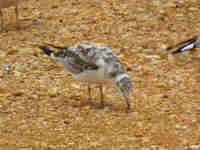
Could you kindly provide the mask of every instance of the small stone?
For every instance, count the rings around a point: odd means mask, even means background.
[[[7,87],[5,84],[0,84],[0,93],[7,93],[8,92]]]
[[[168,82],[170,86],[174,86],[176,83],[176,81],[171,79],[168,81]]]
[[[134,118],[137,118],[139,114],[138,112],[133,112],[129,113],[129,117],[130,116]]]
[[[51,97],[56,97],[58,95],[58,91],[57,88],[52,88],[48,89],[48,95]]]
[[[190,7],[189,10],[192,11],[198,11],[200,9],[197,7]]]
[[[189,141],[187,139],[183,139],[183,143],[184,145],[188,145]]]
[[[40,144],[43,150],[44,147],[44,149],[48,148],[48,143],[44,142],[41,142]]]
[[[6,55],[13,55],[17,53],[19,51],[17,50],[10,50],[8,51],[7,51]]]
[[[71,84],[72,87],[76,89],[80,89],[80,87],[81,89],[80,84]]]
[[[22,76],[21,75],[21,73],[17,71],[15,71],[14,75],[18,77]]]
[[[22,96],[24,93],[21,91],[16,91],[12,94],[17,97],[19,96]]]
[[[196,145],[192,145],[189,147],[193,150],[199,150],[200,148],[200,144]]]
[[[153,49],[145,49],[143,50],[144,54],[148,55],[152,55],[155,54],[155,50]]]
[[[174,61],[175,59],[175,58],[172,54],[168,54],[168,60],[170,61]]]
[[[160,47],[162,50],[166,50],[168,46],[164,44],[161,44]]]
[[[150,65],[148,66],[146,71],[149,72],[154,72],[156,68],[155,67],[154,65]]]
[[[44,77],[48,76],[48,72],[40,72],[40,76]]]
[[[161,4],[161,1],[159,0],[153,0],[153,5],[158,6],[162,5]]]
[[[160,150],[168,150],[164,148],[165,147],[160,146],[159,149]]]
[[[6,55],[6,53],[2,51],[0,51],[0,57],[4,58]]]
[[[0,77],[3,77],[4,75],[3,71],[0,70]]]

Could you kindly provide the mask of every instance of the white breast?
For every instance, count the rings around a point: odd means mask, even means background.
[[[101,83],[105,83],[103,84],[107,83],[110,83],[111,81],[111,80],[106,78],[105,75],[104,69],[102,68],[97,69],[99,70],[85,71],[83,72],[77,75],[77,74],[73,76],[76,78],[76,79],[82,81],[86,82]]]

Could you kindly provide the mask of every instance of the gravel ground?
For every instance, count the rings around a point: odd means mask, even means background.
[[[14,9],[10,8],[3,10],[6,29],[0,33],[0,149],[5,150],[109,150],[200,150],[200,52],[200,51],[185,52],[174,56],[164,50],[167,46],[192,37],[199,31],[200,21],[200,0],[194,0],[91,0],[45,0],[29,0],[21,3],[19,8],[21,29],[17,31],[15,22]],[[133,79],[134,88],[132,94],[131,109],[127,114],[125,101],[115,90],[109,87],[105,87],[105,100],[106,106],[103,110],[92,107],[88,102],[87,86],[74,80],[71,75],[63,66],[44,55],[36,46],[43,42],[47,42],[59,45],[71,45],[76,43],[91,42],[103,43],[115,51],[128,73]],[[98,105],[100,95],[96,89],[97,85],[93,85],[93,103]]]

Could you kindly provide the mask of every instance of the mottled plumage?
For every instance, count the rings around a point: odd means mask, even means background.
[[[100,87],[101,95],[101,102],[103,106],[103,100],[102,85],[105,84],[113,84],[119,89],[126,100],[128,108],[130,107],[130,102],[129,93],[130,93],[132,89],[132,85],[131,78],[126,74],[124,69],[117,57],[116,55],[111,49],[100,44],[94,43],[89,44],[85,43],[87,44],[78,44],[70,46],[61,47],[48,44],[48,46],[40,46],[40,50],[41,48],[46,54],[50,56],[54,59],[57,60],[64,65],[67,70],[71,72],[74,77],[79,80],[88,82],[89,83],[97,83],[101,85]],[[57,49],[57,51],[53,51],[48,48],[49,46]],[[89,91],[90,93],[90,89],[89,87]]]
[[[173,46],[168,47],[167,50],[173,50],[173,49],[175,50],[171,53],[175,54],[185,51],[190,50],[194,48],[200,48],[200,35],[196,36],[194,36],[194,37],[190,39],[179,43]]]

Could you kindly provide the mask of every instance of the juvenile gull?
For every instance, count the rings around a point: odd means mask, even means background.
[[[173,50],[174,48],[174,51],[172,53],[174,54],[189,50],[193,49],[194,48],[200,48],[200,35],[197,35],[190,39],[179,43],[173,46],[168,47],[167,50]]]
[[[115,85],[120,92],[124,97],[126,101],[128,110],[130,107],[130,99],[129,95],[132,90],[132,84],[131,77],[125,73],[125,71],[122,65],[114,52],[109,48],[100,44],[96,43],[85,43],[83,44],[76,44],[76,45],[60,47],[61,46],[55,46],[51,44],[48,44],[44,46],[39,46],[39,48],[43,50],[46,54],[50,56],[54,59],[59,61],[68,71],[72,73],[72,74],[76,79],[81,81],[88,82],[88,93],[90,103],[91,101],[91,90],[89,84],[96,83],[100,85],[99,87],[101,96],[101,106],[104,106],[103,84],[110,84]],[[56,51],[49,49],[49,47],[55,48]]]

